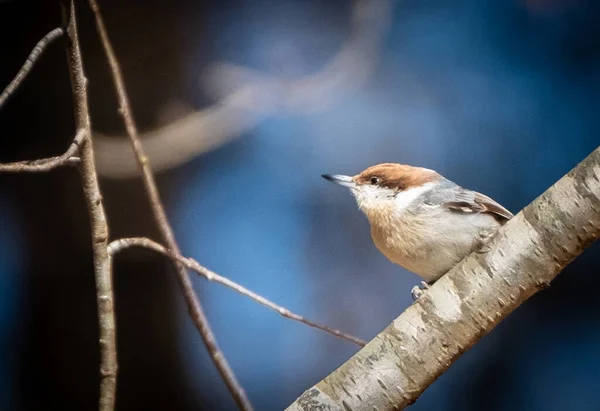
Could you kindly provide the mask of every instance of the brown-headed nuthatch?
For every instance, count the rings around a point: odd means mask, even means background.
[[[335,175],[322,175],[327,179],[342,186],[348,187],[356,199],[359,207],[367,217],[371,227],[371,237],[377,248],[391,261],[415,273],[424,279],[423,287],[433,283],[470,253],[480,247],[501,226],[512,217],[512,213],[489,197],[474,191],[463,188],[432,170],[424,168],[392,163],[385,163],[370,167],[355,176]],[[415,299],[423,292],[416,286],[412,294]]]

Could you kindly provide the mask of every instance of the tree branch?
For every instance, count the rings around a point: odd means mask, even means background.
[[[319,383],[302,394],[286,411],[338,410],[343,411],[384,411],[399,410],[409,405],[459,357],[530,296],[549,285],[550,281],[570,262],[600,236],[600,146],[577,166],[506,224],[488,244],[490,251],[473,253],[445,275],[391,324],[349,360]]]
[[[15,77],[4,90],[0,96],[0,108],[9,99],[29,73],[32,68],[47,46],[65,33],[62,28],[55,28],[43,37],[36,45]]]
[[[61,0],[68,38],[67,49],[67,57],[73,92],[75,117],[77,129],[84,131],[88,138],[84,139],[80,147],[81,164],[80,169],[82,177],[83,190],[90,218],[99,323],[100,365],[100,396],[99,407],[100,411],[114,411],[116,386],[117,366],[114,304],[112,286],[112,262],[107,252],[108,238],[108,227],[104,210],[95,167],[87,95],[87,80],[84,74],[77,30],[74,0]]]
[[[300,322],[356,344],[362,347],[366,345],[365,341],[336,329],[314,322],[290,311],[289,309],[272,302],[264,297],[251,291],[235,282],[228,279],[212,271],[201,265],[195,260],[191,258],[186,258],[147,238],[123,238],[112,241],[108,246],[109,255],[114,256],[116,253],[132,247],[140,247],[149,249],[177,261],[202,276],[208,280],[221,284],[235,291],[276,312],[282,316],[289,319]]]
[[[79,164],[79,158],[74,156],[78,155],[79,147],[85,139],[86,134],[85,130],[80,129],[77,133],[73,141],[67,150],[62,155],[54,157],[42,159],[22,161],[10,163],[0,164],[0,172],[46,172],[62,166]]]
[[[161,234],[170,249],[177,254],[181,253],[163,206],[151,168],[149,160],[140,141],[130,105],[120,67],[108,35],[98,4],[95,0],[89,0],[89,4],[95,16],[96,26],[111,69],[121,113],[142,175],[142,180],[150,201],[151,208]],[[191,316],[217,369],[239,408],[246,411],[252,410],[252,406],[218,345],[202,306],[194,291],[192,284],[184,265],[175,261],[175,266],[179,283],[181,288]]]

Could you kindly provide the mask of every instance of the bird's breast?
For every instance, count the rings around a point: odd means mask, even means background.
[[[441,215],[439,209],[415,214],[407,213],[390,220],[383,224],[378,221],[371,221],[371,237],[377,248],[391,261],[420,276],[426,281],[434,281],[444,274],[478,246],[482,232],[497,224],[493,218],[481,215],[475,216],[467,216],[445,212]]]

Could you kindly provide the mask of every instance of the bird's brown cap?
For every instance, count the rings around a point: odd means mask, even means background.
[[[417,187],[429,182],[437,181],[441,176],[433,170],[401,164],[393,163],[382,163],[368,168],[363,171],[352,178],[355,183],[359,185],[375,185],[396,190],[404,190],[413,187]]]

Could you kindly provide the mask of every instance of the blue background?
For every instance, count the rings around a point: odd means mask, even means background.
[[[409,290],[420,279],[386,260],[371,243],[368,224],[348,192],[319,178],[322,173],[354,174],[375,163],[400,162],[432,168],[461,185],[487,194],[516,213],[595,149],[600,143],[600,33],[600,6],[595,1],[538,0],[435,0],[395,2],[373,75],[365,85],[311,114],[281,109],[237,139],[160,176],[159,184],[183,252],[215,271],[307,317],[369,340],[411,303]],[[97,399],[97,335],[87,217],[74,170],[61,170],[50,175],[0,176],[0,409],[94,409]],[[350,34],[351,1],[231,1],[217,2],[105,2],[107,25],[115,42],[141,128],[147,131],[160,124],[157,112],[173,97],[201,109],[215,102],[198,84],[198,77],[214,61],[227,61],[275,76],[310,75],[322,68]],[[567,268],[549,289],[535,296],[462,357],[412,406],[410,410],[598,410],[600,378],[600,257],[597,243]],[[235,409],[192,324],[166,261],[140,250],[117,258],[115,275],[120,365],[118,409]],[[282,409],[353,354],[356,346],[286,319],[220,286],[193,278],[222,349],[258,411]],[[2,162],[51,155],[64,150],[72,132],[69,89],[62,50],[54,44],[15,98],[0,113]],[[0,48],[7,51],[0,69],[0,85],[8,83],[35,42],[61,20],[53,4],[8,1],[0,6],[0,21],[12,21],[16,26],[2,29]],[[82,3],[82,37],[94,126],[107,133],[122,134],[110,82],[89,14]],[[139,180],[101,180],[113,236],[156,235]],[[28,9],[40,10],[33,18]]]

